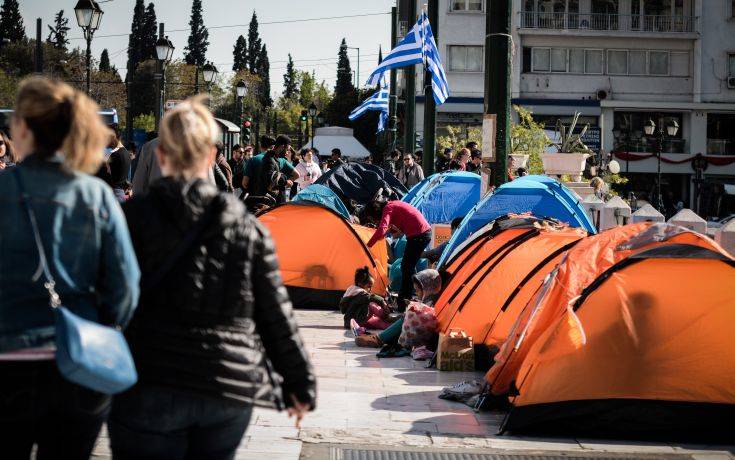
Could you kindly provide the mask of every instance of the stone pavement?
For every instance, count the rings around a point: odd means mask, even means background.
[[[577,453],[610,452],[630,454],[656,454],[663,456],[679,453],[692,453],[694,458],[711,460],[734,458],[735,446],[693,446],[670,444],[618,442],[577,439],[543,439],[495,435],[505,413],[495,412],[475,413],[463,404],[441,400],[436,397],[442,388],[471,378],[481,378],[481,374],[442,372],[424,368],[424,363],[405,358],[376,359],[376,349],[356,348],[351,334],[343,329],[341,315],[331,312],[300,310],[297,314],[302,336],[307,346],[318,377],[318,408],[304,419],[300,430],[294,427],[293,421],[284,413],[257,409],[238,451],[236,459],[298,460],[303,443],[346,443],[352,445],[462,449],[470,452],[476,449],[500,449],[512,451],[551,451]],[[102,436],[95,451],[95,458],[109,457],[108,440]]]

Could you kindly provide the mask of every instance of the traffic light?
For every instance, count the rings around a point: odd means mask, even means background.
[[[419,133],[414,133],[414,148],[418,150],[422,148],[423,147],[423,143]]]
[[[307,110],[303,110],[301,111],[300,120],[302,122],[306,122],[308,117],[308,112]]]
[[[251,142],[251,130],[252,122],[251,118],[248,117],[243,121],[241,141],[245,144],[250,144]]]

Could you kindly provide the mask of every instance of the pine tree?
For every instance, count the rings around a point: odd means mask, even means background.
[[[102,72],[110,72],[111,70],[110,62],[109,57],[108,51],[107,49],[103,49],[103,50],[100,57],[99,66],[99,71]]]
[[[299,104],[304,107],[308,107],[314,100],[315,93],[316,89],[316,80],[313,72],[311,73],[305,71],[300,73],[299,98]]]
[[[247,56],[248,68],[251,73],[257,73],[258,67],[258,61],[259,55],[262,50],[262,42],[259,36],[257,14],[253,12],[248,32],[248,49]]]
[[[190,28],[190,33],[187,46],[185,48],[186,52],[184,58],[187,64],[200,66],[205,63],[207,50],[209,44],[208,37],[209,36],[207,28],[204,26],[202,12],[202,4],[201,0],[193,0],[189,24]]]
[[[269,74],[270,68],[266,45],[263,44],[258,55],[257,64],[257,73],[261,79],[260,90],[260,94],[259,96],[262,107],[271,107],[273,102],[271,96],[270,78]]]
[[[19,11],[19,5],[17,0],[3,0],[2,6],[0,8],[0,47],[6,39],[7,40],[12,43],[20,41],[26,38],[23,19]]]
[[[233,54],[233,65],[232,70],[236,72],[247,68],[247,46],[246,39],[241,34],[237,39],[234,47]]]
[[[148,5],[145,11],[141,39],[141,60],[155,59],[157,55],[155,47],[158,37],[158,24],[155,10],[155,6],[151,1]]]
[[[283,76],[284,80],[284,86],[283,97],[290,100],[295,100],[298,96],[299,89],[298,86],[298,77],[295,68],[293,60],[291,55],[289,52],[288,57],[288,62],[286,72]]]
[[[341,96],[355,93],[355,89],[353,83],[353,79],[351,67],[347,51],[347,47],[346,40],[343,38],[338,55],[338,60],[337,79],[335,87],[335,99]]]
[[[46,41],[56,49],[65,52],[67,51],[67,46],[69,42],[67,38],[67,34],[70,29],[68,26],[69,19],[63,17],[64,11],[60,10],[56,15],[54,21],[54,26],[52,27],[48,24],[49,34]]]
[[[144,26],[145,14],[145,9],[144,0],[136,0],[131,27],[131,32],[128,45],[128,57],[134,70],[137,66],[143,59],[142,54],[142,35]]]

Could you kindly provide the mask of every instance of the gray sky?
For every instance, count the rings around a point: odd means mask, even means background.
[[[215,63],[220,72],[231,71],[233,46],[239,34],[246,36],[253,10],[257,11],[261,39],[266,44],[271,65],[271,85],[274,92],[281,93],[288,52],[292,55],[298,70],[315,71],[318,81],[325,80],[332,88],[336,79],[337,54],[341,38],[346,37],[348,46],[361,47],[360,79],[364,82],[377,64],[378,47],[382,44],[384,53],[388,50],[390,43],[390,8],[395,5],[395,0],[372,0],[368,2],[355,0],[203,0],[204,21],[209,30],[209,45],[207,58]],[[100,4],[104,12],[101,25],[92,43],[92,53],[97,59],[104,48],[108,49],[112,64],[125,71],[127,56],[126,50],[135,0],[113,0]],[[63,9],[65,17],[69,18],[71,46],[84,46],[81,31],[76,23],[73,11],[76,0],[20,0],[20,8],[28,36],[35,37],[35,19],[41,17],[44,23],[43,38],[47,36],[47,24],[51,24],[56,11]],[[176,32],[172,30],[188,28],[192,0],[154,0],[158,22],[164,22],[169,36],[176,48],[174,58],[182,58],[189,31]],[[279,24],[265,24],[272,22],[376,13],[386,13],[381,15]],[[357,50],[349,50],[352,69],[356,70]],[[213,28],[234,25],[238,27]],[[118,34],[123,36],[103,37]]]

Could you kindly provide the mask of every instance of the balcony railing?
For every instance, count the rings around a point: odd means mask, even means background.
[[[643,138],[622,142],[615,141],[614,150],[631,152],[636,153],[652,153],[656,152],[657,142],[654,138],[643,137]],[[686,140],[682,139],[665,139],[662,148],[662,153],[667,154],[682,154],[686,152]]]
[[[707,155],[735,155],[735,142],[725,139],[708,139],[707,144]]]
[[[637,15],[602,14],[564,13],[552,13],[521,11],[520,16],[520,27],[524,29],[580,30],[635,32],[696,33],[696,29],[698,17],[689,16]]]

